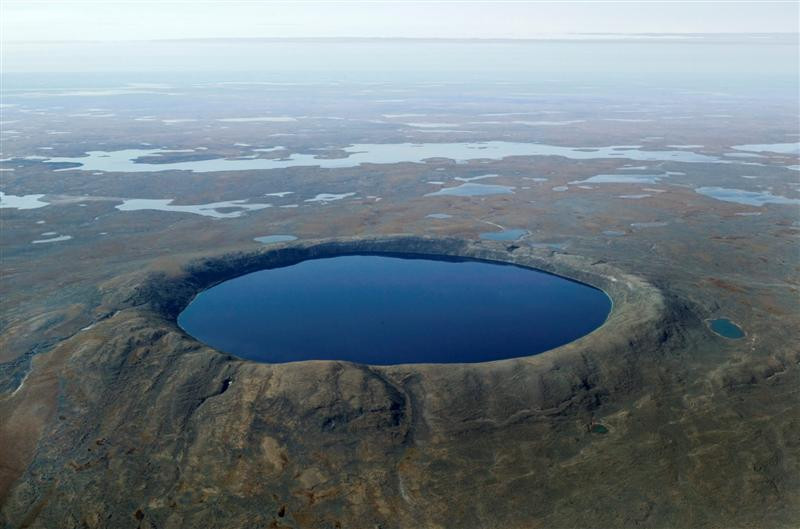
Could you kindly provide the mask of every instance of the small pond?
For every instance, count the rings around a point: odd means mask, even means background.
[[[254,240],[263,244],[271,244],[283,242],[287,242],[297,240],[297,237],[292,235],[269,235],[265,236],[255,237]]]
[[[485,240],[504,241],[515,241],[528,234],[528,231],[524,229],[507,229],[497,232],[486,232],[480,233],[480,238]]]
[[[721,318],[708,321],[710,327],[716,334],[729,339],[739,339],[744,337],[745,335],[741,328],[730,320],[725,318]]]

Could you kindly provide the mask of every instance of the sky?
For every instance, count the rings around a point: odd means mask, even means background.
[[[748,71],[751,75],[779,73],[796,74],[798,61],[798,1],[737,2],[674,0],[670,2],[650,0],[514,1],[372,0],[368,1],[164,0],[0,0],[0,69],[2,73],[159,72],[235,71],[250,75],[285,72],[393,72],[423,72],[427,75],[450,72],[490,71],[519,74],[526,72],[635,72],[642,75],[671,73],[712,75]],[[571,42],[579,34],[691,33],[793,33],[791,37],[742,35],[721,39],[709,37],[627,39],[607,38]],[[518,40],[483,43],[454,44],[449,41],[283,41],[247,40],[257,38],[308,38],[312,37],[506,39]]]
[[[342,2],[331,0],[281,2],[264,0],[230,1],[95,0],[79,1],[1,0],[0,5],[0,29],[5,44],[22,41],[103,41],[216,38],[393,37],[418,38],[528,38],[575,33],[724,33],[798,32],[798,1],[783,1],[641,1],[620,0],[615,2],[596,0],[570,1],[406,1],[383,0]]]

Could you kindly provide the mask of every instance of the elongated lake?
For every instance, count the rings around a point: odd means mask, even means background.
[[[181,328],[206,344],[239,357],[264,362],[284,362],[317,359],[343,360],[371,364],[479,362],[538,354],[577,339],[604,324],[612,306],[606,293],[584,284],[535,270],[511,265],[470,260],[418,258],[392,256],[358,255],[309,260],[287,267],[260,271],[229,280],[199,294],[177,318]]]
[[[520,142],[489,141],[485,142],[368,144],[355,144],[341,148],[344,157],[331,158],[305,153],[288,153],[282,158],[263,158],[227,159],[204,153],[202,160],[180,161],[170,161],[169,155],[176,151],[157,149],[130,149],[114,151],[88,151],[85,156],[40,158],[42,162],[49,164],[60,163],[75,164],[75,167],[61,169],[70,170],[112,172],[148,172],[174,170],[185,170],[197,172],[280,169],[299,166],[315,166],[323,168],[350,168],[366,163],[379,164],[390,164],[406,162],[418,163],[435,158],[443,158],[461,161],[480,159],[500,159],[512,156],[559,156],[577,160],[616,158],[640,161],[670,161],[690,163],[718,161],[717,157],[681,150],[644,150],[637,146],[576,147]]]

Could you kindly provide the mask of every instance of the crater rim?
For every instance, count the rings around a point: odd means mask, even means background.
[[[268,365],[289,365],[313,362],[353,364],[371,368],[481,366],[523,361],[532,362],[567,354],[599,354],[611,344],[631,336],[642,334],[665,322],[665,302],[660,290],[641,277],[627,273],[603,260],[593,260],[581,255],[503,242],[447,237],[418,236],[402,234],[372,237],[343,237],[316,239],[300,239],[252,249],[204,255],[187,262],[178,272],[152,272],[138,288],[132,303],[167,321],[170,326],[196,345],[245,363]],[[248,359],[219,350],[201,341],[182,329],[177,322],[178,316],[198,294],[223,282],[258,271],[290,266],[308,260],[349,255],[399,256],[445,260],[451,258],[499,264],[510,264],[553,275],[600,290],[610,299],[611,307],[604,323],[590,332],[570,342],[536,354],[481,362],[443,363],[369,364],[342,360],[302,360],[274,363]]]

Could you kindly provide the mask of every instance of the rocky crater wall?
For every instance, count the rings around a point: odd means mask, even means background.
[[[175,273],[156,273],[113,297],[114,314],[58,346],[66,361],[56,412],[30,466],[7,497],[3,512],[11,526],[66,527],[64,520],[85,521],[88,527],[272,526],[277,527],[528,527],[531,519],[547,520],[556,510],[555,501],[572,498],[575,505],[559,506],[559,520],[586,517],[585,493],[597,485],[578,483],[598,460],[586,455],[623,434],[614,419],[620,405],[681,375],[675,355],[702,325],[687,308],[642,279],[607,264],[577,256],[498,243],[399,236],[297,242],[245,252],[194,259]],[[241,360],[204,346],[178,328],[175,318],[197,293],[227,279],[261,269],[290,265],[302,260],[348,254],[399,254],[460,257],[506,262],[547,271],[603,289],[614,300],[606,324],[575,342],[535,356],[475,364],[416,364],[376,367],[333,361],[262,364]],[[590,430],[600,420],[610,432],[599,437]],[[597,524],[620,522],[600,517]],[[630,512],[620,507],[614,516]]]

